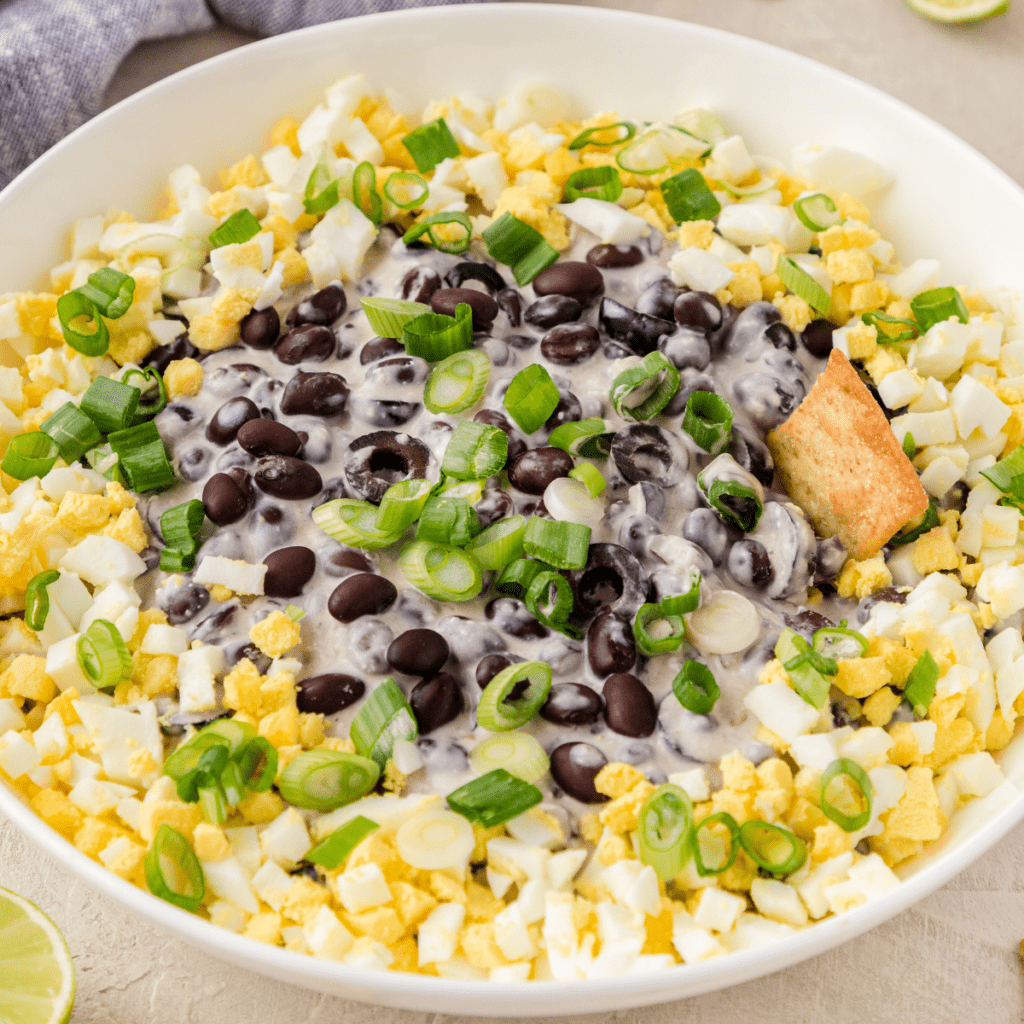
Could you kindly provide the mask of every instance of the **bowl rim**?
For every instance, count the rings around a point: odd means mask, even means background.
[[[167,903],[113,874],[84,854],[35,814],[20,793],[0,784],[0,810],[34,843],[124,907],[216,956],[282,980],[297,982],[366,1002],[417,1009],[437,1008],[486,1016],[503,1016],[513,998],[518,1016],[578,1013],[600,1002],[600,1009],[642,1006],[728,987],[786,968],[824,952],[888,920],[940,887],[977,859],[1024,818],[1024,792],[1020,792],[979,829],[950,850],[940,850],[892,892],[771,943],[691,965],[678,965],[658,973],[576,981],[485,982],[437,978],[402,972],[373,972],[263,944],[222,928]],[[0,193],[0,207],[17,202],[19,192],[83,138],[157,94],[174,90],[184,78],[227,69],[233,62],[250,60],[254,51],[267,54],[319,33],[344,33],[351,24],[393,24],[396,19],[430,21],[464,17],[483,26],[490,18],[511,16],[584,18],[613,27],[625,23],[665,28],[724,43],[741,53],[756,53],[804,73],[836,81],[940,138],[993,184],[1000,186],[1024,207],[1024,190],[1005,172],[954,133],[902,101],[846,73],[780,47],[723,30],[682,20],[626,11],[545,3],[467,3],[454,7],[432,6],[377,13],[321,24],[251,42],[175,72],[129,96],[74,130],[11,180]],[[578,1000],[574,1005],[552,1004],[555,996]]]

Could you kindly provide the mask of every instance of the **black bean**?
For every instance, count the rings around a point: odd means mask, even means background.
[[[509,481],[519,490],[529,494],[542,495],[550,483],[556,479],[568,476],[574,465],[572,457],[561,449],[549,445],[527,451],[515,459],[508,471]]]
[[[515,328],[522,325],[522,300],[520,295],[515,289],[507,288],[499,292],[495,297],[500,309],[505,313],[510,325]]]
[[[720,518],[710,508],[699,508],[689,513],[683,524],[682,535],[685,539],[701,547],[708,555],[717,567],[724,560],[729,544],[728,530]]]
[[[434,269],[424,266],[416,266],[407,271],[400,282],[400,296],[403,300],[429,304],[432,296],[441,286],[441,277]]]
[[[798,380],[783,380],[778,377],[762,372],[754,372],[741,377],[732,385],[735,398],[758,426],[767,431],[784,422],[803,399],[805,391],[802,382]]]
[[[480,660],[475,670],[475,679],[480,688],[484,689],[497,674],[520,660],[517,656],[509,654],[489,654]]]
[[[409,702],[418,723],[420,735],[426,734],[455,719],[462,713],[465,705],[462,693],[456,680],[450,674],[442,672],[428,679],[424,679],[414,687],[409,696]]]
[[[596,267],[614,269],[633,267],[643,262],[644,256],[641,250],[637,246],[622,244],[600,244],[591,248],[586,255],[587,261]]]
[[[531,335],[514,334],[504,336],[504,341],[513,348],[520,350],[524,350],[532,347],[537,344],[537,339]]]
[[[774,575],[767,549],[756,540],[746,538],[734,543],[729,552],[727,567],[730,574],[737,582],[746,587],[759,588],[770,583]]]
[[[423,384],[430,372],[430,366],[427,361],[418,357],[401,355],[372,362],[366,372],[365,383],[379,385],[388,388]]]
[[[647,601],[648,575],[638,558],[623,546],[611,543],[590,544],[587,565],[581,570],[572,571],[569,575],[579,607],[589,615],[608,607],[627,619],[633,617],[640,606]]]
[[[436,313],[455,316],[457,306],[462,303],[469,304],[472,309],[473,329],[485,331],[489,329],[499,312],[499,304],[488,295],[475,289],[457,288],[444,288],[434,292],[430,300],[431,309]]]
[[[362,680],[344,673],[327,673],[307,678],[299,683],[296,698],[297,707],[300,712],[306,713],[330,715],[350,706],[362,697],[365,691],[365,685]]]
[[[388,649],[387,656],[389,664],[397,671],[410,675],[424,677],[432,676],[439,672],[448,659],[450,652],[449,644],[441,634],[431,629],[423,628],[416,628],[404,632],[395,639]]]
[[[237,648],[231,656],[231,664],[235,664],[244,658],[250,661],[254,664],[261,675],[266,673],[272,663],[272,659],[266,655],[252,642],[247,642]]]
[[[651,316],[640,311],[631,309],[606,296],[602,301],[599,321],[601,327],[609,337],[622,342],[638,355],[645,355],[657,348],[659,339],[665,335],[675,333],[677,326],[674,322]]]
[[[528,640],[545,639],[549,634],[549,630],[538,621],[528,610],[523,602],[511,597],[502,597],[491,600],[485,607],[485,614],[488,619],[494,621],[497,628],[508,635],[521,639]]]
[[[771,454],[762,439],[751,432],[738,427],[734,427],[728,452],[744,470],[750,472],[764,487],[771,487],[774,477],[774,464]]]
[[[508,438],[508,444],[506,464],[506,468],[511,466],[515,459],[527,451],[528,446],[526,441],[515,429],[506,417],[496,410],[482,409],[474,417],[474,421],[498,427],[504,431]]]
[[[636,660],[636,648],[632,630],[627,622],[617,616],[614,612],[607,610],[598,615],[591,624],[587,632],[586,642],[588,662],[592,670],[598,677],[603,678],[616,673],[628,672],[634,667]]]
[[[765,337],[775,348],[792,352],[796,350],[797,343],[795,334],[786,324],[780,321],[769,325],[764,332]]]
[[[612,441],[611,454],[617,469],[630,484],[648,481],[667,487],[679,482],[686,474],[689,467],[689,454],[678,437],[651,423],[637,423],[626,427],[616,433]]]
[[[249,506],[249,501],[245,492],[233,478],[225,473],[217,473],[206,482],[202,494],[202,500],[207,517],[218,526],[230,525],[243,517]]]
[[[141,365],[145,367],[153,366],[159,373],[163,374],[171,362],[187,358],[199,359],[202,355],[199,351],[191,342],[185,332],[186,328],[183,323],[181,333],[170,343],[156,347],[142,360]]]
[[[328,575],[335,576],[348,576],[352,571],[369,573],[373,572],[374,566],[367,556],[361,552],[351,549],[344,548],[330,554],[325,560],[324,568]]]
[[[421,407],[420,403],[364,397],[357,393],[353,401],[353,414],[373,426],[388,428],[402,426],[417,414]]]
[[[274,348],[275,354],[281,362],[292,365],[308,361],[323,361],[334,355],[337,343],[333,330],[325,326],[314,324],[304,324],[294,328],[280,338]]]
[[[498,521],[514,514],[514,502],[510,495],[501,488],[491,487],[483,490],[480,500],[474,505],[481,528],[484,529]]]
[[[680,290],[669,277],[661,277],[648,286],[638,297],[635,306],[637,312],[670,322],[673,318],[674,303],[679,294]]]
[[[394,638],[393,632],[383,620],[367,615],[350,624],[345,635],[346,654],[349,660],[357,669],[366,674],[383,675],[389,670],[385,651]]]
[[[237,397],[226,402],[216,411],[207,427],[207,438],[219,446],[225,446],[234,441],[239,429],[246,421],[260,419],[260,409],[249,398]]]
[[[552,776],[559,786],[571,797],[581,802],[590,804],[604,802],[609,798],[598,793],[594,785],[594,779],[607,762],[603,753],[596,747],[590,744],[581,742],[574,742],[560,745],[552,752],[550,769]]]
[[[328,612],[337,620],[344,623],[350,623],[362,616],[379,614],[388,610],[397,598],[397,588],[386,578],[373,573],[358,573],[348,577],[337,586],[330,596],[328,602]]]
[[[621,522],[618,533],[618,543],[641,559],[647,557],[649,540],[653,536],[657,536],[662,532],[659,525],[652,517],[645,514],[641,514],[628,517]]]
[[[212,453],[210,449],[197,445],[179,452],[177,457],[179,474],[187,481],[195,481],[201,479],[208,471]]]
[[[210,597],[209,593],[203,586],[188,581],[168,592],[166,587],[159,590],[161,606],[168,616],[168,621],[173,625],[179,625],[192,619],[209,603]]]
[[[592,325],[580,323],[568,323],[555,326],[544,335],[540,342],[542,354],[549,361],[559,365],[574,365],[582,362],[591,357],[597,350],[600,344],[599,334]]]
[[[858,608],[858,621],[862,624],[867,621],[871,610],[877,603],[885,603],[906,604],[907,591],[902,591],[894,587],[886,587],[862,600]]]
[[[296,522],[293,516],[280,506],[265,503],[249,518],[248,528],[258,536],[260,550],[284,545],[293,538],[296,531]]]
[[[692,368],[698,371],[704,370],[711,361],[711,350],[710,343],[703,332],[684,327],[672,335],[664,336],[659,340],[658,348],[675,367],[680,370]]]
[[[316,566],[315,554],[309,549],[303,546],[293,546],[272,551],[262,562],[268,567],[264,582],[264,594],[270,597],[290,598],[298,596],[312,577]]]
[[[302,442],[298,434],[285,424],[264,418],[248,420],[238,431],[237,439],[242,448],[256,457],[272,454],[298,456],[302,448]]]
[[[810,642],[815,631],[822,628],[830,628],[836,624],[823,615],[811,609],[801,609],[798,613],[784,613],[784,621],[787,627],[802,635],[806,639]]]
[[[360,352],[360,364],[365,365],[389,356],[405,352],[404,346],[398,340],[383,338],[375,338],[363,346]]]
[[[606,678],[602,692],[605,704],[605,718],[610,729],[618,734],[636,738],[652,735],[657,723],[657,708],[652,694],[640,679],[629,673],[618,673]]]
[[[582,305],[575,298],[559,295],[547,295],[537,300],[528,306],[524,314],[525,321],[536,328],[545,329],[551,328],[557,325],[570,323],[578,320],[582,314]]]
[[[497,270],[486,264],[474,262],[461,262],[452,267],[445,276],[445,284],[451,288],[460,288],[465,280],[479,281],[485,285],[489,293],[493,296],[506,288],[505,281]]]
[[[344,458],[345,479],[353,496],[379,504],[389,486],[401,480],[428,478],[427,470],[433,458],[428,447],[416,438],[390,431],[376,431],[357,438],[351,442]]]
[[[591,262],[571,261],[560,261],[540,272],[531,283],[537,296],[557,295],[562,296],[569,296],[585,306],[596,300],[604,291],[604,279],[599,269]]]
[[[253,464],[253,457],[237,445],[233,445],[216,458],[216,468],[221,471],[231,472],[237,469],[246,469]]]
[[[339,415],[345,410],[350,392],[345,380],[342,376],[333,373],[299,371],[286,385],[281,401],[281,411],[286,415],[309,415],[327,418]]]
[[[715,348],[721,348],[730,353],[739,353],[758,342],[765,340],[765,331],[769,325],[781,321],[781,313],[771,302],[755,302],[740,311],[731,319],[723,316],[723,325],[714,335]]]
[[[708,333],[718,330],[722,324],[723,317],[721,304],[714,295],[703,291],[687,291],[678,295],[673,304],[673,317],[680,326],[687,327],[703,333]]]
[[[560,683],[552,686],[547,699],[539,713],[541,717],[550,722],[560,725],[588,725],[596,722],[601,713],[603,703],[599,694],[588,686],[577,683]]]
[[[299,302],[288,314],[286,320],[287,325],[291,327],[310,325],[329,326],[335,323],[346,311],[347,301],[344,290],[338,285],[333,284],[325,287]]]
[[[801,334],[801,341],[809,353],[818,358],[826,358],[833,348],[833,333],[836,326],[824,318],[819,318],[810,322]]]
[[[582,406],[578,398],[571,391],[561,391],[558,404],[553,412],[545,422],[544,427],[549,433],[565,423],[582,420]]]
[[[311,465],[293,457],[275,455],[262,458],[258,462],[254,476],[255,482],[260,489],[276,497],[291,500],[311,498],[320,493],[322,486],[322,479],[318,471]]]
[[[241,341],[248,347],[259,350],[271,349],[277,341],[280,334],[280,318],[276,309],[272,305],[261,310],[249,312],[240,322],[240,331]]]
[[[815,581],[829,581],[834,579],[845,565],[848,555],[846,547],[839,538],[825,538],[817,542],[815,558]]]

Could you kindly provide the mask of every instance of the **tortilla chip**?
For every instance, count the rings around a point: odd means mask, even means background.
[[[873,557],[896,532],[927,509],[928,498],[912,465],[900,446],[884,414],[844,354],[833,349],[828,364],[807,396],[786,422],[768,434],[767,442],[786,493],[805,511],[820,536],[840,538],[852,558],[859,560]]]

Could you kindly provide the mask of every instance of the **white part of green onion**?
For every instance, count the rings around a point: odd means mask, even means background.
[[[761,631],[761,618],[755,606],[747,599],[735,591],[721,590],[716,592],[699,609],[685,617],[688,636],[701,653],[730,654],[745,650],[757,640]]]
[[[544,506],[554,519],[578,523],[595,529],[604,517],[605,503],[599,498],[592,497],[586,485],[579,480],[563,477],[552,481],[545,490],[543,497]]]
[[[475,838],[472,826],[467,819],[448,810],[439,809],[425,811],[403,823],[396,833],[396,844],[400,855],[406,863],[420,870],[437,870],[451,868],[464,871],[475,846]]]
[[[536,783],[550,768],[550,761],[542,746],[532,735],[519,731],[511,731],[488,737],[471,750],[470,759],[473,769],[482,775],[500,768],[528,783]]]

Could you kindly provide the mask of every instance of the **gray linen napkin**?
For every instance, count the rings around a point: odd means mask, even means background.
[[[125,56],[141,41],[211,29],[219,23],[262,37],[347,17],[406,8],[477,2],[473,0],[208,0],[0,0],[0,188],[58,140],[101,110],[106,87]]]

